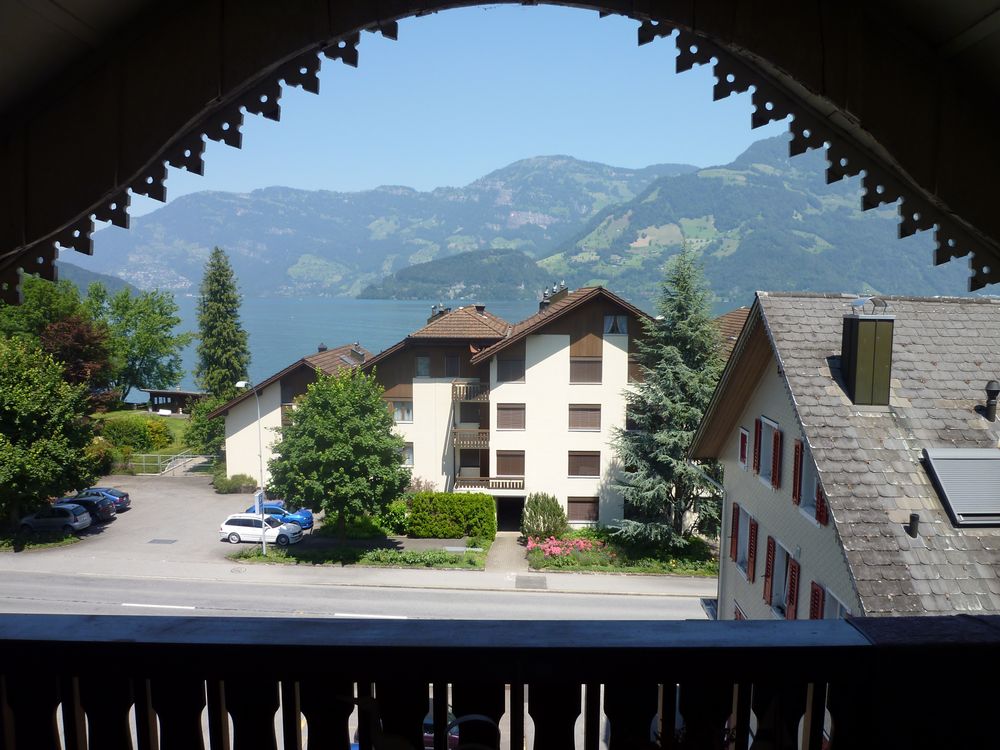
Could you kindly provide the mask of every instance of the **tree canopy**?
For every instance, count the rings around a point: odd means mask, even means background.
[[[231,265],[225,252],[216,246],[207,262],[201,286],[197,311],[199,330],[199,342],[197,348],[197,362],[194,373],[198,386],[211,395],[228,399],[234,395],[236,381],[247,380],[250,357],[247,333],[240,323],[240,311],[241,299]]]
[[[353,369],[334,376],[319,376],[290,412],[288,424],[280,429],[280,440],[275,447],[275,456],[269,464],[271,475],[270,492],[337,517],[342,539],[347,520],[365,513],[377,513],[403,492],[410,480],[410,471],[403,466],[404,441],[393,433],[393,420],[382,398],[382,388],[374,377]]]
[[[124,400],[133,388],[147,388],[164,389],[176,386],[183,376],[180,353],[192,340],[191,333],[174,333],[181,321],[177,314],[178,308],[171,294],[158,291],[145,291],[132,295],[129,289],[124,289],[109,297],[103,285],[96,283],[89,287],[84,307],[93,318],[104,323],[109,331],[112,355],[119,365],[111,382]]]
[[[97,478],[85,451],[94,434],[86,418],[88,403],[86,386],[65,383],[60,365],[33,345],[22,340],[0,338],[0,438],[0,511],[13,525],[23,512],[45,499],[88,486]]]
[[[625,519],[620,522],[617,533],[626,540],[671,548],[683,547],[687,536],[695,527],[713,530],[718,520],[718,497],[702,471],[688,463],[687,452],[722,371],[719,334],[709,314],[708,295],[702,273],[691,252],[683,251],[667,265],[657,304],[658,318],[645,322],[643,334],[637,341],[638,355],[645,379],[626,395],[630,429],[615,432],[615,449],[624,469],[619,486],[625,501]]]

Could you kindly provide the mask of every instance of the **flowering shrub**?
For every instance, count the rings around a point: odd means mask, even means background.
[[[529,565],[534,569],[561,569],[654,574],[702,575],[709,576],[718,574],[718,564],[716,560],[693,560],[680,557],[662,560],[643,556],[633,556],[612,542],[608,543],[595,537],[601,534],[600,530],[576,530],[561,538],[550,536],[546,538],[529,537],[526,546]]]
[[[529,537],[526,550],[540,549],[544,557],[570,556],[575,552],[589,552],[595,549],[603,548],[604,544],[600,541],[582,538],[559,539],[551,535],[544,541],[537,537]]]

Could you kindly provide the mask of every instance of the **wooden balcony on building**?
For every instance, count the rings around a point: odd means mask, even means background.
[[[452,400],[455,402],[488,402],[490,390],[488,384],[477,382],[453,382],[452,387]]]
[[[479,489],[498,490],[524,490],[524,477],[504,477],[456,477],[454,487],[457,490]]]
[[[356,706],[359,748],[450,748],[448,706],[457,718],[459,747],[596,750],[606,738],[610,748],[845,748],[995,748],[995,694],[989,687],[990,667],[1000,651],[1000,616],[967,616],[803,621],[468,621],[34,615],[1,615],[0,620],[0,749],[149,750],[302,749],[304,726],[310,748],[348,749],[353,738],[351,716]],[[449,698],[435,701],[426,736],[424,722],[431,694]]]
[[[489,448],[489,441],[490,431],[486,429],[454,428],[452,431],[452,444],[455,449],[477,449],[484,450]]]

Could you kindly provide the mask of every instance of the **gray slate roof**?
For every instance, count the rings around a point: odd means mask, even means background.
[[[849,296],[759,293],[758,300],[766,327],[818,469],[835,525],[866,615],[952,614],[956,612],[1000,612],[1000,528],[954,528],[920,460],[923,447],[996,448],[1000,437],[1000,422],[990,423],[975,410],[985,402],[985,383],[1000,378],[1000,299],[886,297],[890,313],[896,314],[890,407],[854,407],[839,383],[839,362],[842,316],[850,310]],[[912,511],[920,514],[919,537],[913,540],[902,529]]]

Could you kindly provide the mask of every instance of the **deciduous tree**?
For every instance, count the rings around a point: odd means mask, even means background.
[[[0,512],[14,525],[22,513],[49,497],[58,496],[70,490],[89,486],[96,478],[92,461],[86,456],[86,449],[94,434],[86,418],[88,407],[86,386],[65,383],[60,365],[49,356],[27,342],[15,339],[0,339],[0,443]]]
[[[617,534],[627,541],[652,544],[662,548],[682,548],[693,526],[715,527],[718,517],[718,500],[715,488],[705,479],[704,470],[691,465],[686,458],[690,443],[712,396],[722,369],[719,334],[711,318],[703,274],[692,253],[686,249],[668,263],[657,304],[658,318],[645,323],[644,334],[636,343],[645,381],[627,394],[627,407],[632,429],[617,431],[614,439],[617,455],[625,468],[618,486],[625,499],[625,519],[619,523]]]
[[[270,461],[271,491],[296,503],[303,503],[315,510],[323,509],[331,519],[336,516],[341,539],[345,539],[346,521],[361,514],[379,512],[402,493],[409,483],[411,473],[403,465],[403,440],[393,433],[393,421],[382,398],[382,388],[374,377],[352,369],[333,376],[320,376],[291,411],[289,424],[280,429],[280,440],[275,447],[275,457]]]

